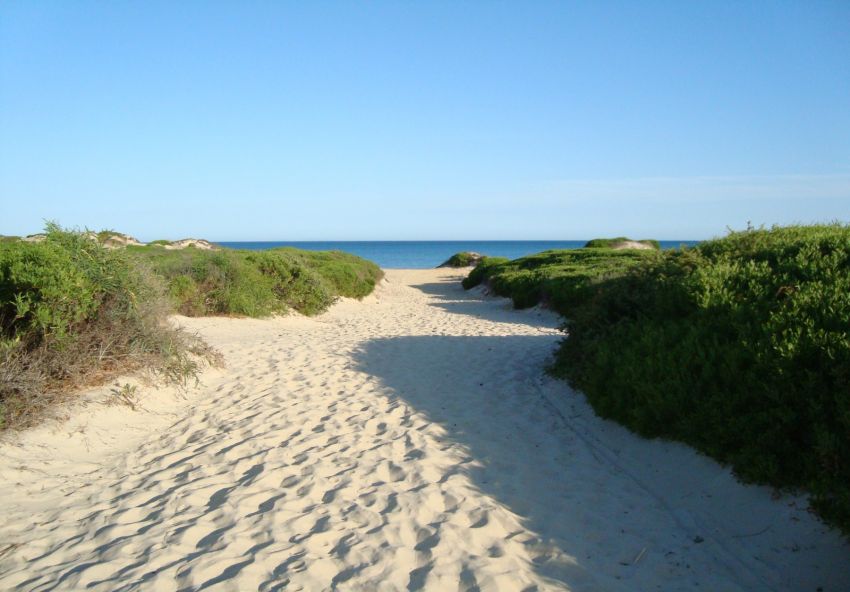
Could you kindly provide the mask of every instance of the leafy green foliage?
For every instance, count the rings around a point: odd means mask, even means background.
[[[262,251],[250,251],[223,249],[214,251],[198,249],[166,250],[156,247],[130,247],[129,251],[140,260],[149,264],[164,280],[178,312],[192,316],[227,314],[261,317],[291,309],[310,315],[323,312],[340,296],[361,298],[372,292],[383,273],[375,264],[352,255],[340,252],[314,252],[285,248]]]
[[[494,294],[512,298],[515,308],[527,308],[543,302],[561,314],[566,314],[570,307],[588,297],[595,285],[607,278],[622,274],[631,267],[647,259],[659,256],[655,251],[641,250],[613,250],[595,249],[552,250],[511,261],[503,258],[485,258],[462,283],[467,290],[485,281]]]
[[[194,374],[196,364],[188,353],[203,353],[203,347],[178,331],[169,328],[164,323],[167,307],[160,284],[145,267],[135,264],[124,252],[108,249],[79,232],[68,232],[50,223],[44,242],[0,243],[0,427],[28,425],[59,395],[61,388],[85,383],[96,377],[104,378],[121,371],[143,367],[149,368],[171,380],[182,381]]]
[[[467,290],[477,286],[486,281],[489,275],[501,266],[509,263],[509,259],[502,257],[484,257],[462,282],[463,287]]]
[[[147,368],[169,380],[181,382],[195,375],[197,363],[193,353],[214,361],[215,355],[199,341],[167,326],[166,315],[176,310],[188,315],[228,314],[261,317],[292,308],[308,315],[325,311],[340,295],[359,299],[373,291],[383,272],[373,263],[342,252],[310,252],[288,249],[265,251],[206,250],[195,248],[167,250],[158,245],[107,249],[103,243],[118,234],[107,230],[92,241],[92,233],[68,232],[51,223],[44,242],[0,241],[0,427],[32,425],[50,406],[76,386],[100,381],[125,371]]]
[[[572,298],[566,326],[569,335],[560,348],[553,370],[580,388],[600,415],[617,420],[645,436],[673,438],[688,443],[708,455],[730,464],[741,478],[780,487],[803,488],[811,492],[813,505],[825,519],[850,532],[850,226],[832,225],[751,230],[644,260],[627,274],[601,281],[579,299]]]
[[[470,252],[459,252],[454,254],[448,259],[437,267],[462,268],[477,265],[484,257],[478,253]]]
[[[330,285],[337,295],[345,297],[359,299],[371,294],[378,282],[383,276],[383,272],[377,265],[372,262],[342,251],[310,251],[284,247],[270,251],[277,254],[286,254],[301,262],[305,267],[310,267]]]

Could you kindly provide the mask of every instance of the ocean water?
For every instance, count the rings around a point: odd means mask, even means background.
[[[309,250],[338,250],[348,252],[372,261],[386,269],[421,269],[437,267],[455,253],[465,251],[473,251],[489,256],[498,256],[513,259],[551,249],[574,249],[582,247],[586,241],[582,240],[566,241],[322,241],[300,242],[273,241],[267,242],[218,242],[222,246],[237,249],[260,250],[288,246]],[[663,249],[676,248],[683,245],[693,246],[699,241],[660,241]]]

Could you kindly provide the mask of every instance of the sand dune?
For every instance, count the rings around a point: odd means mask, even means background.
[[[594,416],[582,397],[540,371],[559,337],[556,317],[544,311],[511,311],[505,301],[461,291],[456,270],[390,271],[386,282],[365,302],[344,301],[317,319],[294,317],[261,321],[212,318],[179,320],[223,351],[228,369],[206,371],[200,386],[183,397],[143,387],[143,411],[98,404],[107,389],[91,393],[88,407],[73,411],[70,421],[33,431],[4,445],[0,472],[4,519],[0,529],[0,589],[21,590],[691,590],[849,590],[849,547],[810,516],[799,498],[773,499],[769,489],[739,485],[723,468],[680,445],[642,440]]]

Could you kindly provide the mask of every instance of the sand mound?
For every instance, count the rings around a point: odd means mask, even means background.
[[[612,249],[617,250],[630,249],[649,250],[653,250],[656,248],[651,245],[643,243],[637,241],[627,240],[614,243],[609,247]]]
[[[213,250],[218,248],[215,244],[203,239],[198,239],[188,238],[170,242],[170,243],[163,246],[168,250],[184,249],[188,247],[192,247],[203,250]]]

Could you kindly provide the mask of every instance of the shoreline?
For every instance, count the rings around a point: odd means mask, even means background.
[[[142,394],[143,412],[113,406],[85,415],[113,385],[93,391],[88,406],[73,409],[69,422],[29,430],[15,443],[6,442],[0,470],[9,503],[0,542],[14,547],[0,555],[0,587],[37,590],[61,579],[71,588],[165,589],[224,582],[242,588],[281,585],[380,589],[457,587],[619,590],[700,586],[709,589],[784,590],[850,587],[850,575],[838,572],[850,555],[847,544],[808,514],[800,497],[773,498],[769,488],[739,485],[726,469],[681,444],[644,440],[594,415],[582,396],[540,371],[559,338],[557,316],[545,310],[511,311],[508,301],[461,290],[462,270],[387,270],[386,280],[363,302],[343,300],[318,317],[289,316],[266,320],[218,317],[178,318],[225,354],[226,368],[204,370],[201,386],[181,399],[161,388]],[[35,467],[60,451],[64,456],[36,472]],[[48,528],[31,530],[33,521]]]

